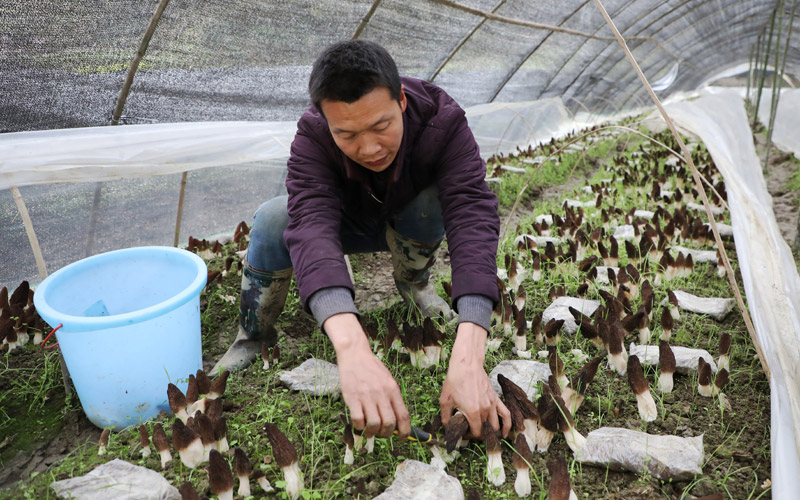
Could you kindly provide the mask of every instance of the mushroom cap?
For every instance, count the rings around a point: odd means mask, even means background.
[[[228,378],[230,374],[230,370],[225,370],[212,382],[210,387],[209,394],[222,395],[225,391]]]
[[[202,369],[198,369],[195,375],[198,390],[200,394],[207,394],[210,390],[211,382],[206,373]]]
[[[102,432],[99,440],[99,444],[102,446],[107,446],[109,442],[110,430],[109,428],[104,428]]]
[[[674,325],[674,321],[672,316],[667,307],[662,310],[660,322],[662,328],[665,330],[671,331]]]
[[[343,440],[347,447],[351,450],[354,446],[354,437],[351,424],[347,423],[345,426],[343,436]]]
[[[706,362],[703,357],[698,357],[698,384],[700,385],[707,386],[711,384],[711,379],[712,373],[710,364]]]
[[[252,466],[250,461],[243,449],[237,446],[234,450],[233,469],[236,476],[239,477],[248,477],[252,470]]]
[[[195,402],[199,399],[199,390],[195,376],[191,373],[188,378],[188,383],[186,393],[186,400],[189,405]]]
[[[469,429],[469,423],[463,413],[457,412],[451,417],[446,426],[445,433],[446,451],[449,453],[454,450],[459,440],[466,434]]]
[[[482,431],[483,439],[486,445],[487,453],[500,453],[501,450],[500,443],[497,433],[492,427],[488,420],[482,423]]]
[[[207,445],[216,441],[217,441],[214,432],[213,425],[211,421],[208,416],[200,412],[195,418],[203,445]]]
[[[663,340],[659,342],[659,370],[663,373],[674,373],[676,369],[676,359],[673,351],[667,341]],[[669,316],[668,311],[666,316]]]
[[[144,424],[141,424],[138,429],[141,447],[145,448],[150,446],[150,442],[148,430]]]
[[[570,495],[571,488],[571,484],[566,462],[564,456],[560,456],[554,460],[547,463],[547,467],[550,473],[551,478],[548,490],[548,500],[568,500]]]
[[[514,446],[515,453],[513,455],[512,460],[514,467],[518,470],[529,469],[531,464],[533,463],[533,457],[525,435],[522,433],[518,433],[515,439]]]
[[[721,390],[727,383],[729,379],[729,374],[728,370],[723,368],[717,372],[715,379],[715,386]],[[710,369],[710,364],[709,367]]]
[[[157,423],[154,428],[152,441],[155,448],[158,452],[169,450],[169,442],[165,432],[161,424]]]
[[[637,395],[641,395],[649,390],[649,385],[644,376],[643,369],[638,357],[635,354],[628,357],[627,366],[627,371],[628,381],[632,389]]]
[[[224,438],[227,434],[227,421],[226,417],[222,416],[212,422],[213,427],[214,431],[214,438],[218,441]]]
[[[168,401],[170,408],[173,413],[177,413],[187,407],[187,403],[186,398],[182,391],[178,387],[171,383],[169,383],[167,389]]]
[[[216,398],[206,402],[205,413],[213,423],[216,420],[222,416],[223,406],[222,399]]]
[[[265,424],[265,431],[272,447],[274,456],[276,461],[281,468],[287,467],[297,461],[297,454],[294,446],[280,429],[274,424],[269,422]]]
[[[598,356],[586,363],[576,376],[572,384],[574,389],[580,394],[584,394],[586,389],[591,383],[597,372],[599,365],[603,358]]]
[[[731,336],[728,332],[723,333],[720,339],[719,350],[719,355],[728,355],[730,350],[731,340]]]
[[[217,450],[211,449],[209,455],[209,466],[208,470],[209,480],[209,486],[212,493],[217,495],[224,492],[232,490],[234,485],[234,479],[230,468],[227,462]]]
[[[560,377],[564,372],[564,365],[563,361],[559,356],[557,347],[553,345],[548,346],[548,360],[549,366],[551,373],[557,377]]]
[[[180,419],[176,419],[173,423],[172,428],[172,444],[176,451],[185,451],[193,441],[198,438],[197,434],[184,424]]]
[[[185,481],[178,490],[181,496],[181,500],[201,500],[201,498],[196,491],[192,485],[189,481]]]

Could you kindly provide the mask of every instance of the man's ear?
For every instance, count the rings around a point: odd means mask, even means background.
[[[400,94],[399,99],[399,103],[401,108],[401,112],[405,111],[407,107],[407,99],[404,90],[404,85],[401,84]]]

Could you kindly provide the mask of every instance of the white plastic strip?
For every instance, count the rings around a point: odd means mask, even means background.
[[[703,97],[691,102],[676,103],[667,107],[668,112],[679,126],[700,137],[707,147],[725,180],[739,265],[750,311],[758,337],[772,373],[771,387],[772,498],[800,498],[800,461],[797,456],[800,445],[800,371],[800,320],[797,315],[800,305],[800,279],[790,250],[780,233],[772,208],[772,203],[753,144],[747,118],[741,97],[731,93]]]
[[[0,134],[0,189],[33,184],[75,182],[103,181],[173,173],[214,166],[232,165],[286,158],[296,130],[296,122],[199,122],[187,123],[82,128]]]

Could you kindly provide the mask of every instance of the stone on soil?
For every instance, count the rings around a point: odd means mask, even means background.
[[[702,435],[694,437],[682,437],[667,435],[653,435],[638,431],[621,428],[602,427],[589,433],[586,437],[586,442],[578,458],[583,463],[616,470],[627,470],[638,474],[645,471],[662,480],[688,480],[701,473],[704,456]]]
[[[549,364],[531,360],[503,360],[490,372],[489,376],[492,386],[498,395],[502,395],[502,390],[497,380],[499,374],[503,374],[507,378],[524,390],[531,401],[536,399],[538,392],[536,384],[541,381],[546,381],[551,374]]]
[[[692,312],[709,315],[718,321],[722,321],[735,305],[735,299],[729,298],[708,298],[698,297],[687,292],[676,290],[673,292],[678,300],[678,306],[682,309]],[[667,299],[661,301],[662,306],[666,304]]]
[[[633,240],[635,237],[635,233],[634,229],[632,225],[620,225],[615,229],[614,237],[618,240]]]
[[[559,320],[564,318],[563,330],[569,334],[576,334],[578,326],[568,308],[571,307],[590,317],[601,304],[597,301],[566,296],[562,296],[556,298],[544,311],[542,317],[543,326],[553,319]]]
[[[707,262],[715,264],[717,263],[716,251],[701,250],[691,249],[680,246],[673,246],[669,249],[676,255],[683,252],[684,256],[691,255],[694,263],[700,263]]]
[[[338,370],[338,366],[329,362],[313,358],[310,358],[297,367],[290,371],[281,372],[279,375],[280,381],[290,389],[312,394],[317,396],[328,395],[338,396],[340,393],[340,384]]]
[[[703,349],[690,348],[681,346],[671,345],[676,361],[676,373],[687,374],[693,371],[697,371],[698,365],[698,360],[701,356],[711,366],[712,372],[717,372],[717,366],[710,353]],[[631,343],[629,347],[629,355],[636,355],[642,364],[647,365],[658,366],[659,362],[659,345],[636,345]]]
[[[686,206],[688,209],[696,211],[705,213],[704,205],[691,202],[687,202]],[[724,207],[719,207],[711,206],[710,209],[712,215],[720,215],[724,213]]]
[[[393,483],[381,494],[374,500],[432,500],[443,499],[464,500],[464,493],[461,484],[455,477],[450,476],[442,469],[436,466],[413,460],[406,460],[397,466]]]
[[[132,464],[118,458],[97,467],[86,475],[54,482],[50,485],[59,497],[86,500],[180,500],[181,496],[177,489],[158,473],[150,469]]]

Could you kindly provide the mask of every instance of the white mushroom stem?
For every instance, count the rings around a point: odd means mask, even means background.
[[[218,451],[223,454],[224,454],[228,453],[229,449],[229,444],[226,435],[219,440],[217,441]]]
[[[299,467],[299,463],[296,461],[286,467],[282,467],[282,469],[286,483],[286,493],[294,500],[296,500],[299,496],[300,492],[304,487],[302,475]]]
[[[651,422],[655,420],[658,414],[655,402],[649,389],[644,392],[636,395],[639,414],[642,419],[646,422]]]
[[[627,359],[628,357],[627,352],[623,345],[622,352],[615,354],[608,353],[608,360],[609,364],[619,375],[624,376],[627,372]]]
[[[143,458],[146,458],[150,456],[151,454],[151,450],[149,446],[145,447],[142,447],[142,449],[140,451]]]
[[[729,355],[722,354],[724,355],[720,355],[717,364],[717,372],[719,372],[724,369],[728,371],[730,371],[730,362]]]
[[[364,442],[365,438],[362,434],[354,432],[353,436],[354,438],[354,443],[353,448],[355,451],[359,451],[364,446]]]
[[[366,438],[366,449],[367,453],[373,453],[374,449],[375,440],[375,436],[371,436]]]
[[[237,492],[238,496],[245,498],[251,496],[251,491],[249,479],[250,478],[246,475],[242,476],[238,476],[239,483],[239,487]]]
[[[649,342],[651,336],[651,332],[648,326],[644,328],[640,328],[639,331],[639,341],[640,345],[647,345]]]
[[[503,465],[501,452],[499,451],[487,453],[488,457],[487,472],[487,478],[494,486],[499,486],[505,483],[505,474]]]
[[[517,473],[515,483],[515,490],[517,494],[521,497],[528,497],[531,493],[530,471],[528,467],[521,469],[517,469]]]
[[[269,493],[274,491],[274,489],[269,481],[265,476],[261,476],[258,480],[258,483],[264,492]]]
[[[672,392],[673,388],[673,373],[669,373],[661,372],[658,379],[658,390],[663,393],[668,393]]]
[[[221,500],[233,500],[233,490],[232,488],[229,490],[227,490],[218,494],[218,499]]]
[[[178,418],[185,424],[188,420],[189,416],[185,408],[178,410],[178,412],[174,415]]]
[[[348,465],[352,465],[354,462],[354,453],[352,448],[348,446],[346,446],[345,454],[343,460],[344,464]]]
[[[170,462],[172,458],[169,448],[159,451],[162,469],[166,467],[166,464]]]
[[[515,335],[514,338],[514,344],[518,352],[519,351],[527,351],[527,340],[526,335],[522,334],[524,335]]]
[[[706,385],[700,384],[698,384],[698,394],[704,397],[711,397],[713,392],[712,389],[712,385],[710,384]]]
[[[531,419],[525,419],[523,422],[524,428],[523,433],[525,436],[528,446],[530,450],[534,450],[537,445],[537,437],[539,430],[538,425],[536,421]]]
[[[668,306],[669,310],[670,313],[673,319],[677,321],[680,320],[680,312],[678,307],[673,305],[672,306]]]
[[[569,447],[576,456],[579,455],[586,442],[586,438],[578,431],[574,427],[570,426],[567,430],[563,432],[566,441]]]
[[[204,448],[199,437],[198,437],[192,441],[185,450],[179,450],[179,455],[183,464],[192,469],[207,460],[205,457]]]
[[[554,436],[554,433],[540,426],[537,433],[536,445],[539,452],[544,454],[548,449],[550,444]]]

